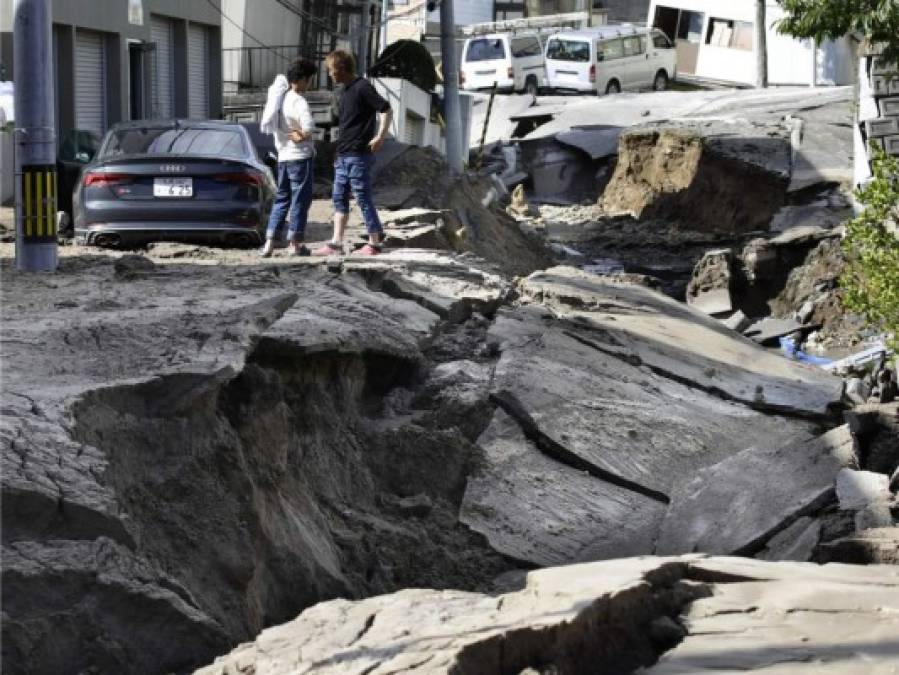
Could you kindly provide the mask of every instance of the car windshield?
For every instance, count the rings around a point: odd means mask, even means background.
[[[499,39],[476,39],[470,41],[466,56],[466,61],[471,62],[504,59],[506,55],[504,42]]]
[[[559,39],[552,39],[548,46],[546,55],[548,59],[563,61],[584,62],[589,62],[590,58],[590,47],[588,42]]]
[[[102,159],[125,155],[215,156],[231,159],[245,159],[248,155],[242,135],[239,131],[232,129],[215,129],[190,127],[170,128],[151,127],[147,128],[128,128],[111,132],[102,152]]]

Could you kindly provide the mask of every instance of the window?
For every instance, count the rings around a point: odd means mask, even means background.
[[[209,155],[233,159],[245,159],[248,155],[242,135],[239,131],[228,129],[218,129],[158,127],[154,128],[132,128],[120,130],[110,135],[102,151],[102,159],[122,155],[161,155],[204,156]]]
[[[753,23],[716,18],[710,18],[706,40],[706,44],[720,47],[738,49],[748,51],[753,51]]]
[[[597,49],[597,61],[608,61],[624,57],[624,47],[621,39],[612,39],[600,42]]]
[[[623,38],[624,56],[636,56],[644,53],[644,43],[642,37],[636,36],[632,37]]]
[[[703,21],[704,21],[704,14],[698,12],[686,11],[682,11],[680,17],[678,27],[677,38],[681,40],[686,40],[690,42],[697,43],[701,41]]]
[[[652,34],[652,38],[653,42],[655,48],[662,49],[666,49],[671,48],[672,45],[667,37],[663,32],[658,30],[654,30]]]
[[[547,59],[576,62],[590,62],[590,44],[587,42],[561,39],[552,39],[547,49]]]
[[[511,43],[511,49],[513,57],[521,57],[540,56],[543,52],[539,40],[535,36],[517,38],[513,39]]]
[[[466,56],[466,61],[471,62],[486,61],[504,59],[506,55],[505,46],[502,40],[498,39],[481,39],[470,40]]]

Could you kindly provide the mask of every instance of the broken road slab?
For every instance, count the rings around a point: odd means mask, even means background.
[[[751,554],[761,549],[767,540],[799,518],[809,514],[834,499],[834,486],[837,476],[843,468],[857,465],[856,443],[848,428],[844,425],[815,438],[804,437],[787,444],[757,444],[713,466],[698,471],[695,478],[674,491],[656,546],[656,553],[665,554],[696,551],[720,554]]]
[[[843,386],[842,380],[819,369],[784,359],[735,334],[717,321],[662,294],[642,286],[618,283],[568,267],[556,267],[530,275],[519,284],[523,297],[545,304],[559,317],[578,320],[607,332],[634,354],[640,362],[656,372],[695,388],[760,409],[810,416],[826,415],[831,407],[840,402]]]
[[[518,423],[500,409],[477,442],[485,454],[480,467],[468,480],[460,515],[460,521],[484,535],[495,550],[514,559],[540,565],[564,564],[644,553],[649,551],[666,508],[661,502],[598,478],[547,455],[532,441],[527,438]]]
[[[294,620],[265,631],[199,671],[195,675],[224,675],[247,671],[277,675],[315,672],[323,675],[378,674],[419,671],[445,675],[452,673],[525,673],[538,668],[553,672],[637,672],[656,675],[760,671],[787,672],[797,675],[843,675],[862,663],[866,673],[885,675],[893,670],[899,619],[892,609],[899,606],[899,572],[885,568],[769,562],[684,555],[679,558],[635,558],[546,569],[528,573],[525,589],[497,596],[458,592],[415,589],[353,602],[338,599],[307,610]],[[664,624],[673,640],[654,642]]]

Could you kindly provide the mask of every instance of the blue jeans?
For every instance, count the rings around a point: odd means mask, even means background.
[[[278,162],[277,191],[269,218],[266,235],[266,239],[274,239],[278,226],[289,216],[287,239],[302,241],[313,194],[313,159]]]
[[[372,198],[371,173],[371,168],[374,162],[374,157],[371,153],[362,155],[341,155],[336,158],[334,166],[335,172],[332,195],[332,199],[335,211],[342,214],[348,214],[350,193],[354,196],[360,208],[369,234],[382,234],[383,229]]]

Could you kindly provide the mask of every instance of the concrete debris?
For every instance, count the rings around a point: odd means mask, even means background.
[[[619,139],[623,129],[619,126],[597,125],[586,127],[576,127],[566,132],[559,133],[555,137],[559,142],[576,148],[584,152],[594,160],[602,159],[618,154]]]
[[[845,395],[849,401],[857,405],[862,405],[866,403],[871,395],[871,386],[863,378],[849,378],[846,382]]]
[[[836,485],[836,492],[840,508],[844,510],[859,511],[871,504],[880,501],[889,501],[891,497],[889,489],[889,479],[887,475],[865,471],[852,470],[847,468],[840,471],[837,476]]]
[[[724,325],[734,331],[741,333],[753,323],[741,310],[738,310],[729,317],[723,321]]]
[[[775,561],[793,561],[804,562],[812,560],[815,549],[819,542],[821,534],[821,525],[820,521],[807,517],[802,517],[773,537],[767,542],[764,549],[754,557],[761,559]]]
[[[694,269],[692,277],[687,287],[686,297],[687,303],[696,309],[710,315],[718,315],[733,312],[733,303],[731,295],[731,252],[728,248],[708,251],[698,263]]]
[[[868,529],[834,541],[819,545],[816,554],[816,561],[823,563],[830,563],[835,562],[862,565],[899,565],[899,526]]]
[[[808,205],[794,205],[782,207],[772,218],[770,228],[771,232],[782,232],[794,229],[798,227],[811,227],[834,228],[840,227],[846,220],[852,217],[852,210],[844,201],[835,196],[833,204],[829,200],[817,201]]]
[[[221,675],[248,671],[278,675],[314,670],[321,674],[382,673],[424,670],[430,673],[637,672],[659,675],[705,671],[742,672],[782,667],[798,674],[835,675],[846,673],[848,653],[870,672],[887,673],[896,659],[891,646],[899,629],[899,618],[889,609],[899,605],[899,572],[884,569],[685,556],[681,558],[637,558],[539,570],[528,574],[526,588],[497,597],[456,591],[409,590],[354,602],[336,600],[308,609],[296,619],[266,631],[200,671],[196,675]],[[836,640],[834,625],[841,627]]]
[[[539,212],[527,199],[523,185],[519,184],[513,190],[511,196],[511,201],[506,209],[509,214],[516,217],[529,217],[538,216]]]
[[[830,407],[839,403],[843,387],[841,380],[822,371],[788,361],[776,354],[770,353],[735,335],[713,319],[655,291],[634,284],[618,283],[568,267],[556,267],[530,275],[520,286],[523,296],[548,305],[559,317],[580,321],[585,325],[612,335],[654,372],[708,392],[761,409],[793,412],[804,415],[826,415]]]
[[[691,551],[726,554],[752,554],[761,549],[766,541],[800,517],[813,513],[833,498],[835,480],[841,469],[857,466],[856,443],[846,425],[814,438],[799,438],[791,444],[777,445],[758,444],[713,466],[698,471],[696,477],[673,493],[670,507],[663,523],[656,547],[657,554]]]
[[[811,330],[814,326],[804,325],[793,319],[779,319],[767,317],[752,324],[743,331],[743,334],[758,343],[764,345],[772,345],[777,344],[778,338],[799,332]]]

